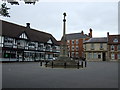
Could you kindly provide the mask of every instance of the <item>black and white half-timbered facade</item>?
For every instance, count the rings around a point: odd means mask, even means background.
[[[50,60],[58,57],[59,55],[60,50],[59,49],[59,43],[57,41],[51,34],[44,32],[36,30],[30,28],[30,23],[26,23],[27,26],[26,27],[18,25],[8,22],[2,20],[0,21],[2,24],[2,29],[0,35],[0,49],[1,47],[0,56],[0,61],[33,61],[46,60]]]

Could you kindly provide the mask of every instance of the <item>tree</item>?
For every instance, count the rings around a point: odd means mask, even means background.
[[[11,9],[7,7],[6,4],[7,3],[3,3],[2,5],[1,3],[0,14],[0,15],[6,17],[10,17],[8,10]]]
[[[9,17],[10,17],[9,12],[8,10],[11,9],[7,7],[6,4],[6,3],[2,3],[4,4],[1,4],[0,11],[0,16]],[[27,4],[32,4],[32,2],[34,6],[36,2],[40,0],[18,0],[20,1],[24,1],[26,5]],[[11,5],[15,5],[13,4],[18,5],[19,5],[19,2],[16,0],[3,0],[1,0],[6,2],[7,1],[8,4],[9,2]]]

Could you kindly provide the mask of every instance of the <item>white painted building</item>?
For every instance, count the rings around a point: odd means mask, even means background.
[[[2,49],[0,53],[0,61],[31,61],[48,60],[52,60],[53,58],[57,58],[59,55],[60,50],[59,49],[59,45],[57,41],[51,34],[43,32],[36,30],[30,28],[30,24],[28,23],[27,22],[27,27],[22,26],[14,24],[9,22],[3,21],[0,21],[1,22],[2,22],[2,33],[0,33],[0,48]]]

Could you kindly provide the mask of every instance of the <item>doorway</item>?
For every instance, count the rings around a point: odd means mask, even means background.
[[[107,53],[103,52],[102,57],[103,61],[106,61],[106,54]]]

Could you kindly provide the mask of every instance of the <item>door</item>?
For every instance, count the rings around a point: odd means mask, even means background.
[[[102,57],[103,61],[106,61],[106,55],[104,51]]]

